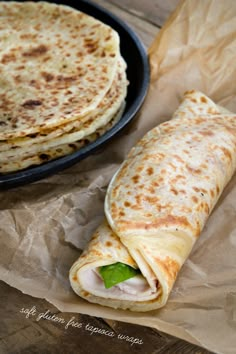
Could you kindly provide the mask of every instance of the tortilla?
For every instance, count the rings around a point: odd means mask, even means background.
[[[5,156],[21,155],[25,151],[32,150],[33,147],[39,144],[47,148],[45,142],[55,142],[69,134],[77,132],[79,135],[76,140],[80,139],[84,136],[91,133],[92,129],[94,131],[99,127],[108,123],[111,118],[121,105],[127,93],[127,86],[126,73],[125,71],[127,66],[123,58],[119,56],[117,71],[112,84],[105,96],[95,109],[88,114],[78,119],[68,123],[62,124],[57,127],[54,127],[50,129],[45,129],[37,133],[28,136],[12,139],[0,141],[0,161]],[[91,131],[87,134],[83,127],[87,129],[89,125]],[[1,154],[2,151],[8,151],[7,155]],[[57,143],[53,145],[59,145]],[[26,149],[22,149],[23,146]]]
[[[25,137],[2,143],[2,146],[5,151],[0,151],[0,157],[1,165],[6,161],[10,159],[20,161],[24,158],[40,152],[40,153],[54,147],[75,142],[79,140],[84,139],[95,132],[99,129],[108,124],[122,105],[127,93],[127,82],[125,70],[127,66],[121,57],[119,60],[119,68],[115,77],[114,83],[103,100],[93,112],[87,118],[84,123],[80,120],[68,124],[71,129],[65,133],[62,132],[68,128],[66,127],[60,127],[48,134],[39,135],[38,139]],[[51,137],[55,135],[55,139]],[[9,150],[6,150],[7,146]],[[38,143],[35,142],[36,139]]]
[[[0,2],[0,38],[1,42],[0,55],[0,140],[12,139],[32,134],[76,120],[92,111],[96,108],[110,88],[115,76],[118,59],[120,55],[119,36],[111,27],[81,12],[66,6],[43,2]]]
[[[92,302],[112,307],[137,311],[148,311],[160,308],[165,305],[182,266],[193,248],[222,192],[236,170],[236,114],[223,112],[207,96],[194,90],[186,93],[183,101],[171,120],[164,122],[147,133],[132,149],[110,183],[106,194],[105,207],[106,222],[97,230],[91,242],[70,270],[70,280],[73,290],[80,296]],[[120,262],[141,270],[141,276],[132,278],[108,289],[104,285],[99,270],[101,266],[106,266]]]
[[[21,171],[27,168],[36,166],[68,155],[78,151],[89,144],[96,140],[112,128],[120,119],[124,111],[125,107],[125,100],[119,109],[110,121],[104,126],[103,126],[93,133],[80,140],[71,143],[59,145],[48,149],[40,151],[34,154],[30,154],[20,159],[16,157],[15,159],[8,159],[0,162],[0,173],[4,174],[21,170]]]

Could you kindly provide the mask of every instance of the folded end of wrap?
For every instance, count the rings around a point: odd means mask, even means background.
[[[140,236],[130,237],[121,241],[105,221],[96,231],[89,245],[89,249],[83,252],[81,256],[72,266],[70,272],[70,282],[72,287],[76,294],[90,302],[114,308],[127,309],[141,312],[155,310],[164,306],[176,279],[178,273],[187,255],[190,251],[192,247],[192,243],[188,237],[179,233],[164,233],[154,237],[150,237],[147,244],[145,237]],[[103,280],[99,273],[99,267],[115,263],[120,262],[140,270],[141,274],[114,286],[109,289],[105,288]]]

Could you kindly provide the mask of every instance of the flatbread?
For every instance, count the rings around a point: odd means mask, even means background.
[[[1,43],[0,58],[0,139],[2,140],[25,136],[75,120],[92,111],[97,107],[109,89],[114,79],[120,54],[118,33],[110,27],[86,14],[66,6],[43,2],[10,2],[0,2],[0,37]]]
[[[37,166],[48,162],[71,154],[78,151],[89,144],[93,142],[103,135],[113,127],[120,119],[124,111],[125,107],[125,101],[124,101],[118,111],[108,123],[104,126],[100,128],[95,132],[89,135],[84,138],[79,140],[72,143],[64,144],[53,147],[46,150],[39,151],[34,154],[30,154],[25,157],[18,158],[5,160],[0,163],[0,173],[3,174],[19,171],[31,167]]]
[[[70,279],[72,287],[77,294],[89,301],[108,306],[136,311],[147,311],[157,309],[165,305],[178,274],[203,229],[212,210],[216,204],[223,190],[231,178],[236,169],[236,115],[224,113],[207,97],[203,94],[195,91],[186,92],[184,100],[175,114],[172,120],[164,122],[147,133],[131,151],[111,181],[107,191],[105,203],[105,212],[107,223],[101,227],[106,229],[106,235],[110,235],[106,245],[110,243],[109,254],[122,254],[126,251],[141,272],[143,284],[149,284],[149,298],[144,299],[138,280],[128,291],[125,283],[121,286],[116,286],[106,290],[100,277],[90,277],[93,272],[98,274],[97,259],[99,259],[99,266],[103,265],[102,260],[102,252],[108,252],[106,248],[102,246],[104,229],[94,234],[97,241],[96,247],[99,251],[97,257],[90,261],[90,251],[85,250],[81,257],[72,267],[70,273]],[[120,242],[113,245],[114,235]],[[109,260],[105,256],[104,265],[108,264]],[[112,256],[110,265],[114,263]],[[95,249],[91,246],[95,255]]]
[[[103,101],[98,106],[89,116],[84,122],[80,120],[68,124],[71,128],[68,132],[62,133],[68,129],[64,127],[56,129],[51,134],[41,135],[37,138],[27,138],[25,137],[2,143],[3,147],[8,146],[8,149],[4,151],[0,151],[0,165],[8,159],[21,161],[24,158],[40,152],[41,153],[49,149],[60,145],[72,143],[85,138],[104,126],[106,126],[120,108],[127,94],[127,82],[125,70],[126,66],[124,59],[120,58],[119,68],[115,77],[114,82]],[[55,134],[57,137],[52,138]]]
[[[75,140],[81,139],[86,133],[84,131],[84,127],[89,125],[91,129],[95,131],[98,127],[106,124],[118,109],[123,101],[127,93],[127,88],[128,82],[126,78],[126,73],[125,71],[127,66],[123,58],[120,55],[118,62],[117,72],[116,73],[112,85],[102,100],[93,111],[78,119],[55,127],[43,130],[37,133],[31,134],[28,136],[5,140],[0,141],[0,153],[4,151],[8,151],[7,156],[17,155],[19,150],[20,155],[24,150],[18,149],[19,148],[25,147],[27,152],[31,148],[36,144],[41,144],[46,145],[44,143],[52,140],[56,141],[55,138],[61,137],[68,133],[80,132],[81,135]],[[0,162],[2,157],[4,159],[4,154],[0,155]],[[10,152],[14,149],[14,154]]]

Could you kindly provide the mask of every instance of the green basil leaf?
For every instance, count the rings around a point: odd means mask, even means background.
[[[99,267],[99,271],[102,277],[106,288],[110,288],[115,285],[126,280],[131,278],[141,273],[139,269],[136,269],[123,263],[119,262],[110,265]]]

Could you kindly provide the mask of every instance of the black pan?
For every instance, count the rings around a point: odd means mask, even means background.
[[[55,3],[68,5],[88,14],[96,18],[109,25],[119,33],[121,42],[121,53],[127,64],[127,75],[129,82],[127,98],[127,103],[125,111],[118,123],[109,131],[95,141],[86,146],[80,150],[67,156],[59,158],[39,166],[30,167],[24,170],[0,176],[0,189],[6,189],[33,182],[51,175],[71,166],[81,160],[93,153],[102,146],[125,127],[135,116],[142,104],[147,93],[149,82],[149,65],[146,51],[140,40],[132,29],[124,22],[108,11],[96,4],[86,0],[81,0],[77,1],[52,1]]]

